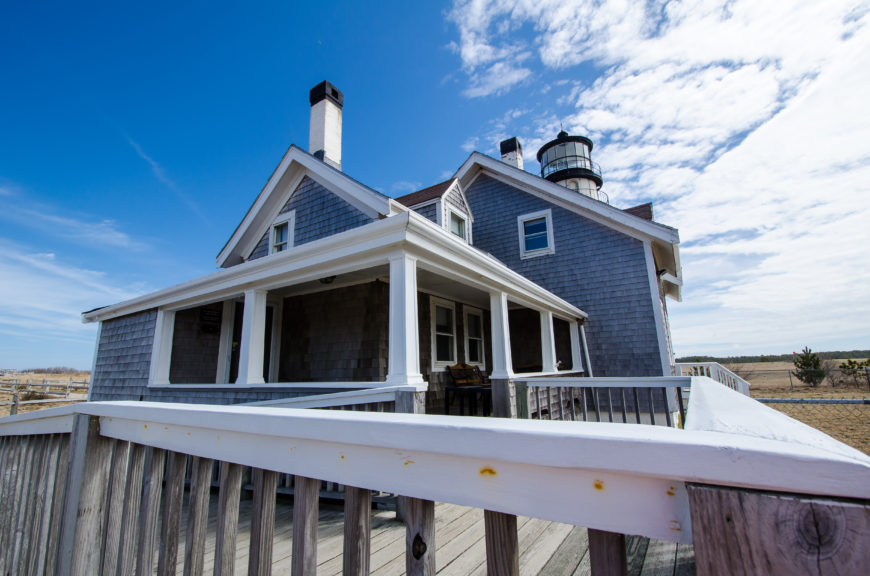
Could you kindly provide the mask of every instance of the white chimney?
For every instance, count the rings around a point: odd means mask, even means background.
[[[340,170],[341,166],[342,112],[343,102],[343,94],[328,81],[324,81],[310,90],[310,100],[311,108],[310,119],[309,152],[320,159]]]
[[[523,162],[522,147],[519,140],[515,137],[500,142],[500,149],[502,161],[523,170]]]

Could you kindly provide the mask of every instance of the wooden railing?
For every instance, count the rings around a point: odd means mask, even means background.
[[[750,383],[733,372],[716,362],[701,362],[699,363],[678,363],[674,364],[674,371],[676,376],[705,376],[747,396],[749,395]]]
[[[0,500],[4,507],[0,527],[0,573],[129,574],[174,573],[179,553],[186,461],[192,459],[183,566],[186,574],[202,574],[211,468],[220,467],[214,574],[268,574],[271,563],[277,474],[296,475],[291,558],[293,575],[315,574],[318,507],[317,488],[321,479],[350,485],[345,503],[344,574],[368,574],[370,490],[384,490],[406,496],[406,573],[435,573],[434,501],[485,509],[487,563],[490,574],[517,574],[516,514],[588,527],[592,570],[595,575],[625,573],[624,533],[693,544],[699,573],[870,573],[870,458],[705,378],[696,378],[685,429],[630,424],[550,422],[531,420],[312,410],[241,406],[180,405],[142,402],[88,403],[0,419]],[[248,567],[234,566],[242,466],[255,468],[253,512]]]
[[[590,378],[547,377],[515,378],[518,416],[545,420],[613,422],[675,426],[685,422],[686,414],[684,399],[684,389],[690,388],[692,379],[687,377],[615,378],[602,377]]]

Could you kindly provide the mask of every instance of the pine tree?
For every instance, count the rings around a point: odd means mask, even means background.
[[[800,354],[794,353],[793,363],[795,367],[794,372],[795,376],[801,381],[814,387],[818,386],[824,378],[824,372],[821,367],[820,357],[808,347],[805,347]]]

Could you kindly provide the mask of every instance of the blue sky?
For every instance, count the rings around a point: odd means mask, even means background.
[[[669,304],[676,354],[782,353],[798,349],[867,348],[870,329],[870,212],[866,202],[870,179],[870,35],[868,2],[651,2],[515,0],[444,3],[380,2],[375,9],[366,3],[180,4],[5,3],[0,15],[0,367],[90,366],[96,327],[80,324],[80,312],[212,272],[217,254],[290,144],[308,147],[308,89],[327,78],[345,93],[342,169],[351,176],[393,197],[440,181],[457,169],[472,149],[496,156],[499,140],[518,135],[525,149],[527,170],[538,170],[533,153],[562,127],[592,137],[612,204],[623,207],[654,200],[657,220],[681,229],[685,301]]]

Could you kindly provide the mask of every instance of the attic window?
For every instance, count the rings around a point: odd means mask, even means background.
[[[451,210],[450,212],[449,229],[451,233],[465,240],[466,238],[466,219]]]
[[[270,236],[270,254],[285,251],[293,246],[293,239],[295,223],[295,211],[280,215],[278,220],[273,223]]]
[[[518,228],[521,259],[530,258],[555,253],[551,209],[518,216]]]

